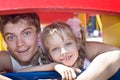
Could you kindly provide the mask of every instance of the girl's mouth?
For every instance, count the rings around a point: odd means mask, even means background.
[[[60,60],[63,62],[66,62],[70,60],[72,56],[72,55],[68,56],[67,56]]]

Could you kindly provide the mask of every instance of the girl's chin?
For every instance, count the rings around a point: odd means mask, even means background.
[[[74,65],[72,64],[63,64],[70,67],[71,67]]]

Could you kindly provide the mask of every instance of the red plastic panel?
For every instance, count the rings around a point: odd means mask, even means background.
[[[58,10],[65,10],[63,11],[68,10],[92,10],[103,11],[114,12],[119,13],[120,11],[120,0],[0,0],[0,11],[15,10],[21,10],[25,9],[28,10],[47,10],[49,9],[56,10],[60,9]]]

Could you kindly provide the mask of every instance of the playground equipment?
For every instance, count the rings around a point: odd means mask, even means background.
[[[86,0],[64,0],[41,0],[37,1],[33,0],[13,0],[15,1],[7,0],[0,0],[0,15],[10,14],[21,13],[31,12],[35,12],[39,14],[41,19],[41,24],[45,24],[55,20],[61,19],[59,20],[65,21],[70,17],[76,16],[76,15],[80,18],[85,18],[80,20],[84,21],[83,22],[83,25],[86,26],[86,21],[88,17],[88,14],[93,15],[99,14],[102,16],[100,17],[105,17],[105,15],[115,16],[116,17],[120,15],[120,0],[112,1],[114,0]],[[120,33],[118,30],[119,30],[119,27],[115,27],[120,25],[120,23],[118,23],[114,25],[115,22],[114,21],[112,27],[108,27],[111,25],[107,25],[104,22],[105,19],[102,18],[102,19],[100,22],[100,19],[97,15],[97,19],[99,22],[100,30],[102,30],[103,40],[104,42],[109,43],[115,45],[119,47],[120,43],[119,37],[118,37]],[[13,79],[14,80],[36,80],[40,78],[44,79],[47,78],[47,79],[52,78],[57,78],[58,80],[62,78],[60,76],[57,72],[53,71],[48,71],[50,72],[24,72],[10,73],[2,74],[9,77]],[[120,68],[117,73],[108,80],[120,80]],[[117,22],[120,22],[120,19],[117,19]],[[116,33],[112,30],[115,28]],[[108,34],[111,33],[112,34],[112,37]],[[0,44],[3,44],[2,41],[0,41]],[[109,38],[114,38],[114,41],[113,39],[109,40],[111,39]],[[7,49],[2,47],[1,49]],[[109,29],[106,29],[106,25],[107,27]],[[0,40],[3,40],[1,38],[0,36]],[[103,22],[101,24],[101,21]],[[113,37],[113,36],[117,36],[115,37]],[[83,13],[85,14],[80,14]],[[108,21],[109,23],[109,18]],[[117,39],[117,43],[116,41]]]

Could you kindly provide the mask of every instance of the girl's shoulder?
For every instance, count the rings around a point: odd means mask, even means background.
[[[87,69],[87,68],[90,64],[91,63],[89,59],[85,58],[83,68],[86,69]]]

